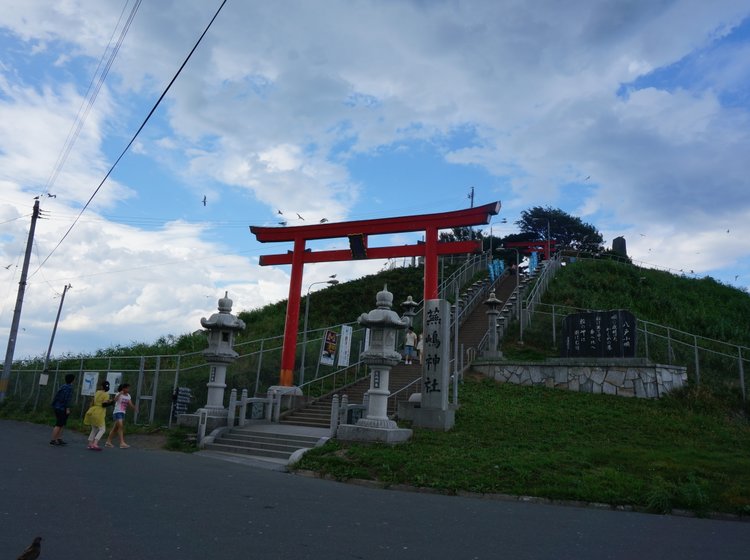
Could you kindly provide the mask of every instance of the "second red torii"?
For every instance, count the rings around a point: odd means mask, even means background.
[[[438,299],[438,255],[468,253],[481,250],[481,241],[438,242],[438,230],[443,229],[488,224],[492,216],[499,212],[501,205],[499,201],[482,206],[450,212],[367,220],[288,227],[271,227],[251,226],[250,230],[259,242],[293,242],[293,250],[286,253],[260,256],[261,266],[292,264],[281,364],[280,385],[290,387],[293,383],[293,376],[304,263],[311,263],[418,256],[424,257],[424,299]],[[409,232],[424,231],[424,243],[385,247],[368,247],[368,236]],[[311,251],[306,249],[306,241],[347,237],[350,245],[350,250]]]

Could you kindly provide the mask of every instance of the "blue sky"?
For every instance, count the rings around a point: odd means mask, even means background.
[[[71,283],[53,350],[57,353],[84,351],[193,331],[227,289],[239,310],[254,308],[287,297],[289,269],[257,266],[258,255],[285,251],[288,247],[256,244],[247,226],[349,220],[446,211],[466,207],[471,186],[478,204],[501,200],[503,207],[492,228],[498,234],[512,233],[520,212],[535,205],[558,207],[597,226],[608,240],[624,235],[631,257],[652,266],[716,279],[747,289],[750,281],[750,187],[746,162],[750,147],[750,5],[742,1],[587,2],[421,1],[229,2],[148,125],[64,242],[49,256],[184,59],[220,2],[177,0],[141,4],[79,135],[54,184],[47,184],[101,59],[136,3],[132,0],[0,1],[0,334],[8,336],[34,195],[41,195],[46,219],[39,222],[16,356],[41,355],[46,349],[63,285]],[[384,263],[368,261],[307,266],[303,287],[336,273],[343,281],[379,270]],[[408,235],[377,242],[404,242]]]

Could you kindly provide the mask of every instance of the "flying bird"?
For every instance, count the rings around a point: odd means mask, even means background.
[[[330,278],[336,278],[337,274],[333,274],[328,277]]]
[[[328,219],[326,218],[322,218],[320,221],[321,224],[328,222]]]
[[[203,200],[202,198],[202,202],[204,206],[205,207],[207,203],[207,198],[204,194]]]
[[[282,211],[277,209],[277,214],[279,215],[283,215],[283,212]]]
[[[39,557],[41,549],[41,544],[42,537],[36,537],[33,541],[21,554],[18,558],[18,560],[35,560]]]
[[[735,275],[734,280],[737,281],[739,276],[740,275]]]
[[[645,237],[645,234],[640,233],[639,235],[643,237]]]
[[[728,229],[727,228],[726,233],[730,233],[730,229]]]
[[[12,265],[12,263],[4,267],[7,271]]]
[[[287,222],[285,221],[281,221],[277,223],[282,226],[286,226],[287,224]]]
[[[585,181],[589,180],[591,176],[589,175],[583,180]]]
[[[301,220],[304,221],[304,218],[298,213],[296,213],[297,217]]]
[[[57,195],[55,194],[46,193],[46,196],[49,198],[56,198]]]

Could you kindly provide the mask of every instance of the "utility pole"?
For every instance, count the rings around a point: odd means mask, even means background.
[[[473,208],[474,206],[474,187],[472,186],[468,195],[467,196],[470,200],[470,207]]]
[[[16,341],[25,291],[27,277],[34,237],[36,222],[39,216],[39,200],[37,199],[34,204],[30,227],[19,285],[16,303],[13,316],[2,374],[0,377],[0,404],[4,401],[8,387],[11,371]]]
[[[66,284],[64,288],[61,298],[50,341],[47,353],[45,357],[43,368],[43,373],[47,373],[48,365],[51,352],[58,324],[66,293],[68,289],[72,288],[71,284]]]

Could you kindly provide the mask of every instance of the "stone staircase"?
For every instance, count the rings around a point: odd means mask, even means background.
[[[465,363],[468,363],[467,355],[471,353],[471,349],[476,350],[488,330],[487,306],[483,304],[479,304],[470,314],[468,318],[461,326],[459,330],[459,350],[463,344],[464,358]],[[516,285],[516,279],[515,275],[507,275],[498,279],[494,287],[495,294],[496,298],[504,302],[508,299],[515,289]]]
[[[366,377],[348,386],[315,401],[305,408],[292,411],[283,415],[280,420],[281,424],[320,428],[328,428],[330,424],[330,419],[332,400],[334,393],[340,396],[347,395],[350,404],[362,404],[366,393],[370,386],[370,378]],[[389,381],[389,388],[391,393],[398,391],[421,377],[421,369],[418,364],[408,365],[401,363],[391,369]],[[392,417],[396,412],[396,401],[389,398],[388,405],[388,414]],[[404,393],[403,400],[416,390],[418,384],[416,384]]]
[[[257,426],[235,427],[224,433],[213,442],[206,444],[205,450],[236,455],[249,456],[286,465],[292,454],[299,449],[313,448],[321,438],[328,436],[328,430],[303,429],[297,430],[270,425]]]

